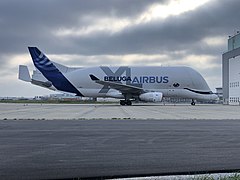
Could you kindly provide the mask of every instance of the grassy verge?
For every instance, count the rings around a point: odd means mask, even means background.
[[[57,100],[0,100],[0,103],[17,103],[30,104],[34,104],[32,103],[37,104],[35,103],[40,104],[113,104],[117,102],[103,102],[87,101],[79,101]]]
[[[239,173],[235,173],[235,174],[223,176],[217,176],[217,177],[213,175],[209,175],[197,176],[189,179],[192,180],[240,180],[240,175]]]

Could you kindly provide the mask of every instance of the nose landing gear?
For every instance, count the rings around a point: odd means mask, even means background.
[[[191,105],[194,106],[195,105],[195,101],[192,99]]]

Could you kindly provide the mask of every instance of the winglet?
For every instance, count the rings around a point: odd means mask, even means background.
[[[100,80],[95,76],[91,74],[89,75],[91,79],[91,80],[96,81]]]

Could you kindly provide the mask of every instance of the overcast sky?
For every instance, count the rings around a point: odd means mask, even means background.
[[[44,95],[56,92],[46,90],[43,88],[26,83],[17,79],[18,73],[18,64],[28,65],[31,71],[34,69],[27,48],[29,46],[36,46],[46,54],[52,60],[70,66],[127,65],[140,65],[189,66],[200,72],[207,81],[211,89],[215,92],[215,87],[221,87],[221,54],[227,50],[227,40],[229,35],[233,35],[240,27],[239,21],[240,13],[239,9],[240,5],[240,0],[203,0],[199,1],[193,0],[50,0],[0,0],[0,97],[7,96],[27,96]]]

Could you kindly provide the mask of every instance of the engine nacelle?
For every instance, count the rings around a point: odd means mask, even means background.
[[[139,96],[140,100],[148,102],[161,102],[163,97],[163,94],[160,92],[148,92],[143,94],[142,94]]]

